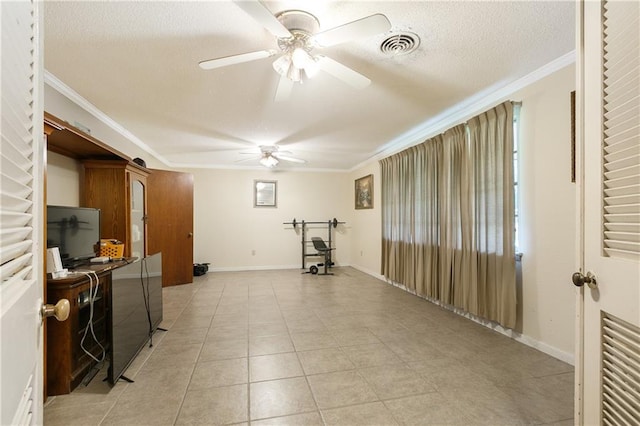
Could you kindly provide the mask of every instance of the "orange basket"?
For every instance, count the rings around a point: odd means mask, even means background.
[[[123,244],[117,240],[107,239],[101,239],[100,244],[100,256],[108,257],[113,258],[122,258],[124,254],[124,244]]]

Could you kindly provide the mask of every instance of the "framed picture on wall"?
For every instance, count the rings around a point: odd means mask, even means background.
[[[254,180],[254,207],[277,207],[277,181],[258,180]]]
[[[371,174],[355,180],[355,209],[373,209],[373,175]]]

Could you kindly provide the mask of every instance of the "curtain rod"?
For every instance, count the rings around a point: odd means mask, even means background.
[[[386,159],[387,158],[409,149],[415,146],[419,145],[428,141],[435,137],[435,136],[444,134],[447,130],[444,130],[435,135],[432,136],[426,139],[421,142],[416,143],[401,150],[392,154],[387,155]],[[505,100],[498,104],[499,105],[509,102],[511,103],[513,107],[522,107],[522,101]],[[470,119],[470,118],[461,122],[456,125],[451,126],[450,128],[456,127],[458,125],[466,125]],[[496,105],[492,108],[495,108],[497,105]],[[481,112],[477,114],[482,114]],[[383,159],[379,160],[380,161]]]

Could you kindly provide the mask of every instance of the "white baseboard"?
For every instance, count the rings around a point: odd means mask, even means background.
[[[383,275],[373,272],[373,271],[358,265],[350,265],[351,267],[376,278],[382,281],[386,281],[385,277]]]
[[[300,271],[304,271],[299,264],[294,265],[283,265],[275,266],[271,265],[261,266],[249,266],[227,267],[210,267],[207,273],[216,272],[234,272],[251,271],[284,270],[299,269]],[[337,268],[341,267],[350,266],[347,264],[336,264],[333,266]]]
[[[531,337],[504,327],[494,322],[476,316],[462,310],[429,298],[418,295],[414,292],[402,285],[392,282],[381,275],[356,265],[351,265],[352,267],[381,280],[385,283],[399,288],[407,292],[439,306],[504,335],[517,341],[540,351],[546,354],[569,364],[575,366],[575,355],[572,353],[568,353]]]
[[[283,265],[275,266],[270,265],[266,266],[248,266],[226,267],[210,267],[208,273],[215,272],[236,272],[249,271],[272,270],[278,270],[301,269],[299,265]]]
[[[536,349],[553,357],[569,364],[575,367],[575,354],[562,351],[559,349],[520,333],[513,332],[514,336],[513,335],[514,340]]]

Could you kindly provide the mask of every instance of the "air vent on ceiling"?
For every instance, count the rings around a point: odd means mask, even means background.
[[[402,55],[410,53],[417,49],[420,43],[420,39],[417,34],[409,32],[402,32],[391,35],[381,43],[380,50],[387,55]]]

